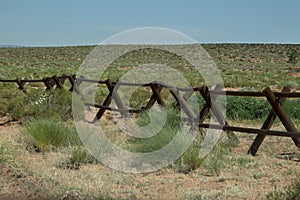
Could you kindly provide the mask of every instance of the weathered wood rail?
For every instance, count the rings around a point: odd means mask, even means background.
[[[300,92],[291,92],[289,87],[284,87],[281,92],[277,92],[273,91],[268,87],[261,91],[227,91],[218,85],[210,90],[207,86],[203,86],[194,88],[179,88],[159,82],[143,83],[136,83],[114,82],[108,79],[104,81],[88,79],[81,77],[78,78],[74,75],[68,75],[46,77],[42,79],[33,80],[21,79],[18,78],[14,80],[0,80],[0,82],[12,83],[16,83],[19,89],[26,93],[26,89],[25,87],[27,83],[43,83],[46,91],[55,88],[63,88],[63,84],[68,80],[71,86],[68,90],[80,94],[80,85],[84,82],[99,84],[106,86],[109,92],[105,99],[102,103],[96,104],[86,103],[87,106],[91,106],[99,109],[92,122],[94,123],[101,119],[105,111],[109,110],[119,112],[123,115],[128,115],[128,113],[139,113],[149,109],[157,102],[160,106],[165,106],[164,100],[161,94],[163,88],[167,89],[177,102],[177,103],[186,115],[187,119],[191,126],[196,126],[200,128],[220,129],[226,131],[229,137],[237,140],[237,139],[233,131],[251,134],[258,134],[247,152],[254,156],[263,142],[265,137],[269,135],[283,137],[290,137],[296,146],[300,149],[300,133],[297,129],[294,123],[282,107],[287,98],[300,98]],[[217,98],[224,95],[231,96],[264,97],[271,106],[269,113],[262,126],[260,129],[255,128],[231,126],[226,120],[216,103]],[[122,99],[118,96],[117,91],[119,88],[124,86],[129,87],[148,87],[151,89],[152,93],[148,102],[147,105],[139,109],[129,109],[124,106]],[[192,109],[190,109],[186,102],[193,93],[199,93],[205,101],[205,103],[199,113],[194,113]],[[269,130],[277,117],[285,127],[286,131]],[[213,113],[219,124],[209,124],[203,122],[208,116],[209,112]],[[113,108],[110,106],[112,101],[116,102],[117,108]],[[185,94],[181,95],[180,96],[180,92]]]

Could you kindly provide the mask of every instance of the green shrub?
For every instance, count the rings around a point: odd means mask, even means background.
[[[0,117],[5,116],[8,114],[10,114],[10,118],[13,120],[15,120],[22,116],[23,109],[23,100],[25,96],[25,94],[21,91],[16,88],[13,84],[9,84],[1,83],[0,86]]]
[[[271,106],[265,98],[249,97],[228,96],[225,98],[219,97],[216,102],[218,106],[223,106],[226,102],[226,117],[233,120],[251,120],[262,119],[268,115],[272,108]],[[283,107],[287,114],[293,119],[300,119],[300,100],[296,99],[287,99],[284,104]],[[196,109],[202,108],[205,102],[201,95],[197,95],[197,99],[193,98],[188,101],[193,102],[192,105],[197,105],[193,101],[197,100],[199,104],[199,108]],[[253,91],[253,88],[247,88],[246,91]]]
[[[293,81],[290,81],[286,82],[286,85],[291,88],[294,89],[298,89],[299,88],[299,84],[297,82]]]
[[[286,100],[283,106],[284,109],[290,118],[291,117],[293,119],[300,119],[300,100],[291,99],[287,99],[289,100]]]
[[[79,145],[81,144],[80,139],[77,134],[75,127],[71,127],[62,122],[55,121],[41,120],[34,120],[36,121],[31,121],[27,122],[24,126],[24,133],[29,137],[31,141],[33,146],[37,148],[37,151],[47,151],[55,149],[61,147],[72,145]]]
[[[299,54],[297,50],[293,49],[291,50],[289,50],[287,54],[288,58],[288,63],[295,64],[297,63]]]
[[[9,102],[7,108],[7,113],[8,113],[11,120],[16,121],[22,119],[26,115],[24,107],[25,107],[24,100],[24,96],[19,96],[7,101]]]
[[[227,99],[226,115],[229,119],[238,120],[251,120],[260,119],[266,117],[269,113],[271,109],[271,105],[268,103],[266,99],[250,97],[240,97],[228,96]],[[300,100],[291,99],[287,99],[284,104],[283,107],[287,114],[293,119],[300,119]]]
[[[27,119],[33,118],[36,119],[48,119],[61,120],[65,121],[72,118],[72,95],[69,91],[63,90],[52,90],[48,91],[38,90],[30,90],[24,101],[25,105],[24,106],[25,114],[24,118]]]
[[[87,149],[81,146],[77,146],[72,152],[72,154],[70,158],[64,163],[60,164],[61,167],[63,167],[71,169],[78,169],[81,165],[86,164],[95,164],[99,163],[91,154]]]
[[[292,184],[285,189],[285,191],[275,191],[271,192],[267,195],[267,199],[272,200],[293,200],[300,199],[300,179],[296,179]]]
[[[224,162],[222,159],[224,155],[228,154],[230,151],[230,146],[225,143],[221,143],[217,144],[210,154],[205,158],[199,158],[199,153],[201,146],[202,148],[203,139],[201,135],[198,135],[196,138],[186,151],[176,160],[172,166],[179,171],[186,173],[194,170],[202,166],[207,167],[209,171],[215,174],[219,174]],[[129,140],[129,148],[131,151],[144,153],[148,152],[152,152],[160,149],[169,143],[175,136],[179,127],[181,119],[178,111],[171,109],[167,110],[167,119],[165,124],[163,128],[160,132],[153,136],[149,138],[133,138]],[[147,113],[143,113],[138,118],[137,122],[141,127],[146,125],[151,121]]]
[[[72,155],[69,159],[69,163],[72,165],[77,165],[84,164],[88,163],[88,159],[89,155],[88,151],[84,148],[83,147],[79,147],[75,149],[72,153]]]
[[[199,158],[199,151],[201,147],[203,141],[201,140],[195,140],[192,144],[182,156],[175,162],[175,166],[179,171],[187,173],[197,169],[201,167],[207,170],[210,174],[215,175],[219,175],[222,169],[223,168],[227,166],[227,161],[225,158],[226,154],[227,155],[231,152],[231,148],[228,144],[220,142],[216,144],[212,150],[207,156],[203,158]]]
[[[4,116],[8,113],[10,118],[13,120],[17,120],[24,121],[35,119],[43,119],[60,120],[65,121],[73,119],[72,112],[72,93],[63,89],[61,89],[46,91],[44,89],[28,88],[26,94],[19,90],[11,88],[4,90],[0,95],[0,115]],[[74,95],[73,101],[79,101],[81,97]],[[83,103],[79,103],[78,105],[83,107],[80,109],[76,109],[77,111],[85,109]],[[83,118],[83,112],[79,112],[75,115],[82,115],[79,117]]]
[[[180,123],[181,119],[179,112],[173,109],[168,109],[166,117],[167,117],[166,122],[162,130],[155,135],[149,138],[134,138],[129,140],[130,147],[129,148],[131,151],[144,153],[148,152],[152,152],[160,149],[166,145],[173,140],[179,128]],[[177,159],[173,166],[177,169],[182,172],[189,172],[198,168],[202,164],[202,160],[198,158],[199,150],[199,143],[194,142],[181,157]],[[146,111],[145,113],[141,114],[138,119],[136,123],[141,126],[146,126],[150,121],[149,115]]]
[[[242,97],[228,96],[227,98],[226,115],[229,119],[238,120],[252,120],[259,119],[264,117],[270,112],[271,108],[271,107],[268,102],[264,99],[260,99],[252,97]]]
[[[155,151],[160,149],[169,143],[175,136],[178,128],[179,128],[180,118],[179,114],[174,110],[168,110],[167,113],[167,117],[166,122],[163,128],[160,132],[153,136],[149,138],[135,138],[129,141],[132,146],[131,145],[131,150],[133,151],[145,153]],[[140,126],[146,126],[150,121],[147,111],[139,116],[136,123]]]
[[[201,143],[199,140],[195,140],[192,144],[182,156],[175,161],[175,167],[178,168],[179,171],[186,173],[190,172],[197,169],[198,168],[203,164],[204,160],[203,158],[199,158],[199,151],[201,147]]]

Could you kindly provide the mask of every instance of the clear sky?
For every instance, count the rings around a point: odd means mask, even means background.
[[[162,27],[177,30],[190,36],[200,43],[300,43],[300,0],[294,0],[189,0],[95,0],[0,0],[0,44],[7,45],[43,46],[68,45],[81,45],[98,44],[110,36],[129,29],[141,27]]]

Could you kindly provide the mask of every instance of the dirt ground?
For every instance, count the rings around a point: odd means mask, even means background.
[[[140,174],[131,174],[119,172],[108,168],[100,164],[89,164],[81,166],[78,170],[65,169],[58,167],[58,163],[66,159],[69,155],[69,150],[62,150],[57,152],[39,153],[32,152],[26,149],[25,141],[21,133],[21,126],[17,124],[13,125],[8,124],[5,126],[0,126],[0,145],[8,147],[14,152],[14,160],[0,163],[0,199],[265,199],[267,194],[271,191],[285,189],[297,175],[300,169],[300,154],[290,138],[267,137],[255,158],[247,154],[247,150],[256,135],[237,134],[240,140],[240,144],[225,158],[231,161],[222,168],[219,175],[209,173],[207,169],[201,168],[189,173],[181,173],[174,169],[170,168],[165,168],[161,170],[150,173]]]

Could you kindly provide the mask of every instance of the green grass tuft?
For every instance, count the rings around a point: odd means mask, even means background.
[[[24,133],[29,137],[33,144],[37,149],[37,151],[41,151],[43,152],[53,150],[58,148],[67,146],[72,145],[78,145],[82,144],[77,134],[75,127],[70,127],[68,126],[64,123],[55,121],[41,120],[34,120],[36,121],[31,121],[26,123],[24,126]]]
[[[179,127],[180,120],[180,116],[178,115],[177,111],[171,109],[167,111],[167,118],[166,123],[160,132],[153,136],[149,138],[135,138],[129,141],[131,145],[130,151],[131,150],[135,152],[142,152],[142,153],[155,151],[160,149],[166,145],[174,138]],[[143,114],[139,116],[136,123],[140,126],[146,126],[150,121],[149,115],[147,113],[143,113]]]

